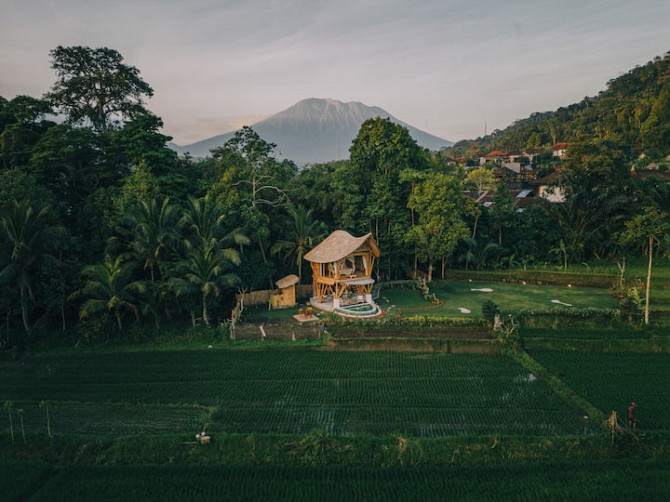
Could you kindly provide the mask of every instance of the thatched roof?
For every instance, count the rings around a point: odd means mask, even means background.
[[[292,274],[276,281],[276,285],[279,289],[283,289],[290,286],[297,284],[299,281],[298,275]]]
[[[337,230],[332,233],[323,241],[304,256],[307,261],[318,263],[330,263],[338,261],[346,257],[366,244],[369,248],[375,257],[380,257],[380,252],[370,232],[362,237],[354,237],[347,232],[341,230]]]

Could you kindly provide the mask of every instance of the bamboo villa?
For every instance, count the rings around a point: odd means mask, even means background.
[[[310,303],[316,308],[350,317],[373,317],[379,315],[381,311],[372,298],[372,290],[375,280],[371,277],[375,259],[381,254],[371,233],[360,237],[354,237],[345,231],[337,230],[332,233],[323,241],[303,257],[311,263],[313,282],[313,296]]]

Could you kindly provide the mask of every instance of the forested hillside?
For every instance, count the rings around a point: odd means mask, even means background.
[[[419,147],[404,127],[380,118],[367,120],[350,146],[350,160],[300,169],[290,160],[276,160],[274,146],[247,126],[205,160],[180,158],[166,146],[170,138],[161,133],[162,120],[147,109],[144,102],[154,91],[115,50],[60,46],[50,53],[56,80],[50,92],[41,97],[0,98],[0,310],[2,342],[6,348],[24,342],[43,329],[77,331],[81,337],[109,337],[136,324],[153,330],[169,323],[216,325],[229,317],[234,292],[274,288],[275,281],[289,273],[301,273],[302,283],[310,283],[309,269],[299,266],[305,253],[333,230],[342,228],[357,236],[371,232],[382,251],[373,276],[379,281],[411,277],[418,271],[445,277],[451,268],[481,269],[541,266],[558,268],[591,260],[622,260],[627,256],[639,256],[651,246],[654,255],[668,250],[670,194],[662,160],[670,151],[670,59],[667,55],[614,80],[602,94],[551,113],[536,114],[486,138],[457,144],[450,154],[471,159],[457,164]],[[492,163],[468,170],[478,156],[494,149],[547,149],[559,140],[569,144],[567,158],[546,157],[543,169],[556,172],[565,202],[551,203],[536,197],[524,207]],[[644,175],[631,172],[632,163],[659,168]],[[490,197],[490,204],[481,204],[483,193]],[[476,198],[464,193],[474,188]],[[536,185],[521,186],[532,192]]]
[[[553,145],[559,142],[576,142],[607,139],[616,142],[636,157],[643,152],[648,159],[658,159],[670,154],[670,52],[663,57],[658,57],[642,66],[638,66],[627,73],[609,81],[605,90],[595,97],[585,97],[581,102],[560,108],[553,112],[538,112],[488,136],[472,141],[461,141],[455,145],[450,155],[456,157],[468,154],[473,157],[483,155],[492,150],[511,150],[526,151]]]

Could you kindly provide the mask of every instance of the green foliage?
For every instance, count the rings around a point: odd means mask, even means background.
[[[54,106],[66,115],[70,124],[89,123],[97,132],[107,132],[118,120],[132,117],[138,113],[144,113],[142,97],[152,97],[153,89],[140,78],[138,69],[123,63],[123,58],[116,50],[105,48],[93,49],[81,46],[64,47],[60,46],[50,52],[52,68],[56,71],[58,78],[51,91],[46,96]]]
[[[670,90],[666,76],[670,65],[670,52],[609,81],[606,89],[594,97],[586,97],[578,103],[562,107],[553,112],[538,112],[516,122],[505,129],[476,140],[459,142],[447,154],[454,158],[464,154],[474,158],[494,150],[526,150],[566,142],[573,143],[587,138],[604,139],[614,139],[630,146],[633,152],[646,152],[659,159],[670,152],[670,130],[662,117],[668,117]]]
[[[482,306],[482,315],[484,319],[493,324],[496,314],[500,314],[498,307],[494,302],[490,300],[486,300]]]
[[[107,319],[76,319],[79,305],[70,292],[82,289],[84,265],[105,263],[105,254],[122,258],[129,268],[126,283],[133,285],[126,302],[136,308],[135,330],[153,324],[155,330],[176,319],[194,324],[228,316],[233,271],[240,281],[234,284],[249,290],[273,288],[275,279],[296,269],[303,276],[301,257],[327,230],[342,228],[360,236],[369,232],[374,236],[383,255],[375,263],[374,277],[379,281],[416,276],[420,269],[432,274],[439,265],[443,276],[471,278],[471,270],[492,271],[486,278],[502,278],[505,282],[610,288],[619,277],[592,274],[592,270],[574,273],[574,264],[596,257],[603,262],[638,253],[650,244],[627,238],[643,212],[635,208],[655,207],[666,220],[670,187],[659,174],[668,169],[664,157],[670,150],[670,88],[666,78],[670,56],[663,56],[608,83],[608,89],[596,97],[550,113],[539,113],[474,142],[460,142],[451,152],[433,154],[421,149],[402,126],[387,119],[367,119],[351,144],[349,160],[298,169],[292,161],[275,159],[276,146],[245,126],[207,159],[180,158],[166,145],[170,138],[161,133],[162,119],[146,110],[143,102],[154,90],[140,78],[139,70],[126,64],[118,51],[106,48],[57,47],[50,54],[57,81],[43,100],[19,95],[9,100],[0,97],[0,211],[6,216],[15,203],[51,208],[39,226],[45,233],[35,242],[48,242],[59,233],[46,252],[36,248],[29,274],[18,274],[9,240],[0,239],[0,269],[5,287],[0,295],[0,318],[3,319],[3,347],[26,346],[34,336],[17,336],[19,325],[24,330],[74,327],[84,341],[108,338]],[[566,159],[558,159],[550,151],[518,160],[541,175],[560,170],[560,181],[568,199],[562,204],[542,204],[517,212],[516,201],[503,184],[494,190],[490,168],[466,170],[444,163],[444,155],[470,157],[460,164],[477,167],[476,157],[493,149],[510,150],[546,149],[558,141],[570,143]],[[667,296],[663,284],[654,283],[654,322],[662,321]],[[193,213],[193,201],[209,199],[201,220],[175,223],[177,213]],[[493,194],[493,205],[486,207],[460,194],[465,187]],[[432,290],[447,306],[429,313],[433,321],[453,316],[453,298]],[[649,300],[629,295],[621,309],[622,319],[631,316],[639,304],[649,308]],[[395,310],[388,316],[390,326],[400,318],[420,316]],[[665,249],[663,234],[653,238],[658,257]],[[217,270],[215,281],[202,277],[191,281],[203,270]],[[56,110],[67,118],[62,125],[47,119]],[[222,243],[231,232],[249,238]],[[455,305],[478,313],[481,305]],[[120,317],[126,328],[133,307]],[[561,275],[558,264],[571,272]]]
[[[302,282],[302,267],[304,255],[322,240],[325,236],[325,229],[323,224],[317,221],[312,218],[312,209],[308,210],[301,206],[297,207],[289,206],[287,211],[293,220],[290,229],[284,238],[276,242],[271,250],[272,254],[284,254],[287,260],[297,266],[299,280]]]
[[[3,495],[3,499],[7,501],[13,501],[24,500],[30,496],[31,492],[42,485],[48,478],[52,470],[52,466],[48,462],[39,460],[18,460],[0,459],[0,471],[4,473],[0,482],[0,491]]]
[[[123,329],[122,316],[122,311],[130,311],[138,318],[139,312],[134,299],[134,291],[138,288],[138,284],[132,281],[132,275],[135,264],[131,262],[126,262],[123,256],[112,257],[108,253],[102,263],[85,266],[82,273],[86,280],[84,286],[72,295],[72,299],[82,298],[86,299],[80,309],[79,316],[83,319],[103,313],[114,314],[119,332]]]
[[[337,169],[333,175],[333,183],[342,200],[341,211],[336,217],[336,225],[357,235],[372,233],[382,253],[381,259],[377,260],[380,277],[386,280],[398,277],[400,259],[405,250],[404,240],[411,224],[411,213],[407,210],[409,181],[401,175],[408,170],[422,172],[429,166],[427,156],[411,137],[407,129],[386,119],[377,118],[364,121],[350,148],[350,161]]]
[[[462,195],[459,183],[455,178],[441,173],[427,173],[419,178],[412,191],[407,206],[411,210],[417,212],[416,222],[407,232],[406,241],[414,246],[415,252],[421,261],[428,262],[429,268],[429,280],[432,280],[432,267],[434,261],[442,260],[442,278],[444,278],[444,261],[455,249],[459,241],[466,238],[469,234],[469,230],[463,220],[463,215],[461,209]]]

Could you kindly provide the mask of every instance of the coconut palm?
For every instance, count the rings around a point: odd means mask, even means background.
[[[490,258],[501,250],[501,246],[493,242],[489,242],[485,244],[480,244],[475,238],[468,238],[463,241],[467,247],[459,256],[458,261],[465,264],[465,269],[468,270],[470,264],[474,264],[478,270],[485,269],[490,263]]]
[[[80,308],[79,318],[83,319],[102,312],[113,312],[119,330],[123,330],[121,311],[126,310],[131,312],[139,319],[139,311],[134,302],[134,292],[139,288],[139,284],[131,281],[134,265],[130,262],[124,262],[124,256],[113,258],[107,253],[102,263],[86,266],[82,271],[82,275],[87,278],[84,287],[73,294],[70,298],[83,297],[87,299]]]
[[[209,246],[216,245],[217,237],[222,232],[222,224],[225,218],[225,215],[220,204],[207,197],[197,199],[190,197],[188,201],[187,206],[180,220],[179,224],[186,237],[185,243],[187,248],[200,247],[202,250]]]
[[[287,209],[293,220],[293,225],[287,234],[285,239],[279,241],[272,247],[271,252],[273,254],[285,253],[286,258],[298,266],[298,276],[302,281],[302,265],[303,257],[312,247],[320,242],[325,235],[325,226],[318,221],[312,218],[312,209],[307,210],[301,206],[296,207],[291,206]]]
[[[196,292],[200,294],[202,310],[202,318],[206,325],[209,326],[208,302],[211,296],[218,296],[222,289],[231,288],[239,282],[239,277],[229,270],[240,263],[239,253],[235,250],[230,248],[224,249],[217,249],[213,246],[208,246],[204,249],[196,248],[189,250],[184,260],[180,263],[179,272],[181,276],[171,279],[171,283],[177,296],[191,296]]]
[[[221,290],[235,285],[240,279],[230,270],[237,265],[241,262],[239,251],[229,246],[249,244],[249,240],[238,228],[226,233],[224,224],[225,216],[221,205],[206,197],[198,199],[190,198],[186,209],[180,221],[180,225],[185,237],[183,242],[186,252],[177,269],[177,276],[171,279],[171,284],[177,296],[192,295],[197,291],[201,298],[203,321],[209,326],[209,317],[207,307],[208,300],[213,295],[217,297]]]
[[[48,208],[44,207],[39,209],[33,206],[29,200],[13,201],[0,216],[0,235],[8,250],[6,262],[0,271],[0,282],[13,283],[19,294],[21,306],[22,319],[25,331],[31,330],[28,314],[29,301],[34,301],[33,288],[34,276],[42,259],[48,255],[46,246],[53,245],[53,237],[62,231],[61,227],[49,226],[46,221],[48,214]]]
[[[148,201],[141,201],[139,205],[127,215],[127,220],[133,228],[134,235],[130,245],[135,254],[143,263],[144,269],[150,268],[151,282],[155,280],[154,268],[158,264],[160,273],[160,264],[161,260],[170,247],[179,237],[176,227],[178,215],[176,206],[170,202],[169,198],[165,198],[160,204],[155,198]]]

